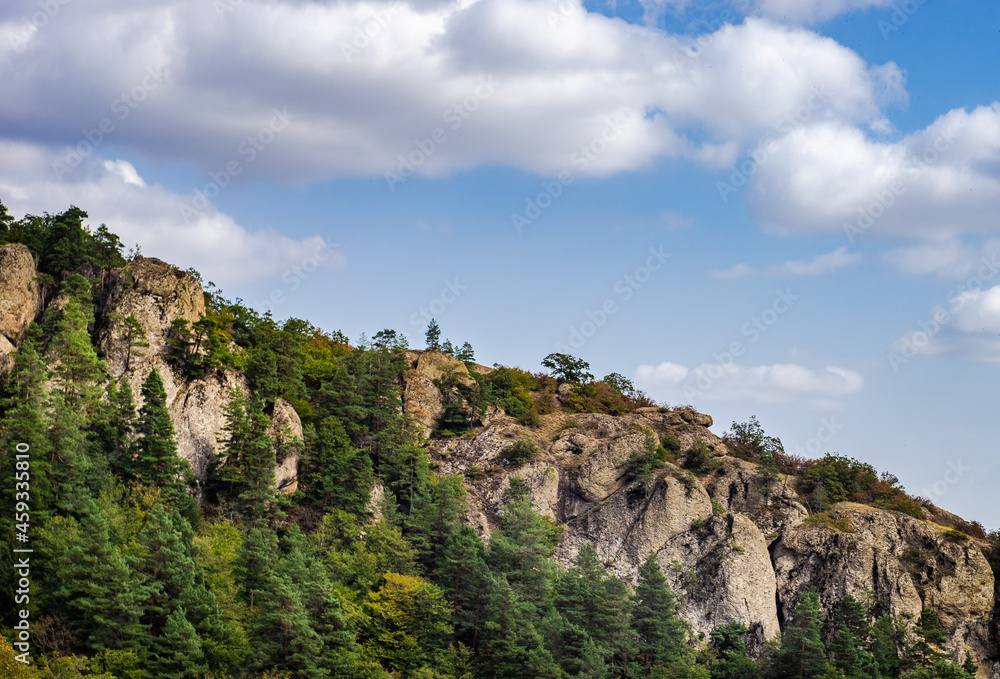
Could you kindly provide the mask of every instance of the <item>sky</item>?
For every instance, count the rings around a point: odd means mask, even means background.
[[[1000,334],[1000,2],[981,0],[433,0],[355,2],[345,0],[6,0],[0,10],[0,198],[16,217],[81,207],[143,253],[198,271],[225,293],[279,319],[299,317],[353,339],[393,327],[419,349],[432,316],[450,341],[472,343],[479,363],[516,365],[536,372],[551,351],[588,360],[596,377],[619,372],[660,403],[692,405],[714,417],[717,434],[753,416],[791,452],[815,458],[827,452],[856,457],[895,474],[909,491],[990,528],[1000,527],[994,495],[1000,487],[996,422]]]

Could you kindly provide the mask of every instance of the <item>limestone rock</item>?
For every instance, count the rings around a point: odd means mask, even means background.
[[[764,535],[773,538],[800,523],[808,516],[808,511],[796,498],[796,494],[789,485],[789,480],[782,475],[768,490],[765,486],[758,466],[746,461],[727,456],[705,481],[706,489],[712,498],[718,502],[728,511],[746,514],[756,525]]]
[[[29,324],[36,318],[41,306],[41,294],[40,285],[36,280],[37,272],[34,259],[29,249],[22,244],[9,244],[0,247],[0,307],[0,356],[6,356],[16,348]]]
[[[695,631],[707,634],[719,626],[734,621],[743,622],[752,633],[756,649],[762,648],[765,641],[774,637],[779,631],[775,594],[776,584],[765,540],[757,526],[742,513],[711,517],[703,526],[680,533],[670,538],[657,553],[657,558],[675,593],[683,595],[682,615],[691,623]]]
[[[837,600],[848,594],[864,602],[869,595],[878,603],[877,614],[918,616],[923,608],[931,608],[939,614],[948,634],[947,649],[960,660],[968,649],[977,659],[985,659],[990,653],[988,621],[993,608],[994,576],[987,561],[974,541],[956,542],[946,536],[944,528],[900,513],[843,502],[829,513],[838,522],[832,526],[817,522],[803,522],[780,537],[775,546],[773,557],[780,607],[779,614],[786,622],[803,591],[813,584],[818,588],[822,605],[828,614]]]
[[[297,413],[291,405],[283,399],[277,398],[274,404],[269,434],[275,441],[276,464],[275,475],[275,486],[278,491],[284,493],[291,493],[298,489],[298,468],[301,455],[303,434],[301,421]]]
[[[434,384],[434,380],[452,374],[458,383],[468,385],[473,381],[465,364],[447,354],[437,351],[421,351],[411,350],[406,352],[410,369],[404,373],[404,390],[403,394],[404,412],[414,417],[417,421],[422,433],[426,436],[438,427],[445,410],[445,403],[440,391]]]
[[[127,348],[122,340],[122,323],[112,318],[111,314],[136,317],[145,332],[145,340],[151,346],[141,350],[144,356],[132,356],[130,367],[150,363],[163,367],[167,348],[166,344],[171,322],[176,319],[185,319],[194,324],[205,312],[203,290],[194,276],[153,258],[139,258],[129,263],[125,268],[114,270],[109,278],[102,306],[102,322],[97,339],[97,345],[108,364],[109,372],[116,377],[124,373],[127,354]]]

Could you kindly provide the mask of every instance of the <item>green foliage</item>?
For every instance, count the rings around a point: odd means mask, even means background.
[[[589,363],[580,359],[564,353],[551,353],[540,362],[542,366],[549,369],[560,382],[570,382],[580,384],[593,380],[593,376],[589,371]]]
[[[686,453],[684,461],[684,468],[696,472],[702,472],[707,470],[713,458],[711,451],[703,440],[698,440]]]
[[[803,593],[792,615],[792,619],[782,634],[780,650],[775,660],[775,676],[781,679],[793,677],[821,677],[827,672],[828,668],[822,636],[823,622],[823,615],[820,607],[818,594],[814,588]]]
[[[636,636],[636,656],[640,665],[648,671],[658,668],[667,668],[679,664],[689,665],[693,656],[687,645],[688,625],[678,614],[676,600],[654,554],[650,553],[639,572],[639,578],[633,598],[632,628]]]
[[[806,522],[815,524],[822,525],[836,532],[849,533],[856,533],[857,530],[849,520],[835,517],[826,512],[819,512],[821,513],[812,514],[805,518]]]
[[[944,534],[947,538],[955,542],[959,542],[960,543],[969,541],[969,536],[962,532],[954,529],[948,529]]]
[[[432,318],[427,327],[425,335],[425,349],[431,351],[440,351],[441,347],[440,338],[441,334],[441,330],[435,319]]]
[[[656,470],[661,468],[674,461],[674,454],[681,444],[675,437],[669,436],[665,437],[664,443],[671,448],[669,449],[659,442],[656,436],[652,431],[646,430],[642,449],[632,454],[629,460],[626,473],[630,477],[644,483],[651,481]]]
[[[513,417],[523,424],[530,426],[537,424],[539,420],[539,415],[530,392],[537,387],[537,379],[529,373],[519,369],[496,365],[494,370],[483,378],[482,382],[487,400],[501,407],[505,413]]]
[[[519,468],[524,465],[537,459],[539,452],[537,445],[534,442],[526,440],[519,440],[503,449],[500,454],[501,458],[507,460],[514,469]]]
[[[166,405],[166,394],[161,376],[155,368],[148,375],[142,386],[143,405],[140,409],[135,430],[136,435],[132,453],[123,466],[128,477],[146,485],[160,487],[167,496],[179,501],[191,476],[190,468],[178,456],[172,421]]]
[[[94,233],[82,224],[88,216],[86,212],[74,206],[59,215],[45,214],[41,217],[30,215],[16,221],[9,215],[6,208],[0,202],[0,245],[11,243],[23,243],[38,257],[39,272],[60,280],[68,273],[75,271],[87,264],[108,270],[125,265],[120,239],[102,224]]]
[[[216,494],[222,493],[233,502],[238,513],[252,523],[266,522],[269,509],[274,501],[275,467],[274,441],[269,434],[270,422],[263,410],[263,405],[257,394],[247,399],[239,389],[232,389],[224,411],[226,419],[224,434],[218,441],[224,446],[224,457],[215,463],[210,471],[210,487]]]

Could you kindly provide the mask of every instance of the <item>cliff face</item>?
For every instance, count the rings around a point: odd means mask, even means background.
[[[204,292],[195,277],[158,259],[142,258],[102,276],[101,288],[97,296],[94,339],[98,352],[107,363],[109,372],[115,379],[128,381],[140,407],[142,382],[154,368],[163,378],[180,457],[189,462],[197,478],[204,481],[210,463],[221,450],[216,438],[225,426],[224,410],[232,389],[247,391],[246,378],[238,371],[212,374],[202,379],[191,379],[175,370],[166,362],[168,333],[173,319],[197,321],[205,311]],[[0,247],[0,374],[11,361],[10,355],[21,339],[28,324],[44,312],[34,259],[29,250],[20,244]],[[297,472],[302,429],[298,416],[288,404],[278,399],[272,418],[272,433],[276,439],[276,485],[282,492],[293,492],[297,486]],[[150,346],[135,349],[130,357],[121,317],[134,316],[142,328],[143,340]],[[59,309],[66,301],[58,296],[47,305]]]
[[[0,317],[0,375],[4,374],[13,364],[10,354],[15,350],[29,324],[38,315],[41,305],[41,296],[40,287],[35,279],[37,274],[33,256],[26,246],[18,244],[0,246]]]
[[[634,584],[640,564],[652,550],[676,592],[683,598],[682,614],[699,633],[732,621],[742,621],[753,633],[757,650],[780,632],[805,589],[816,586],[827,615],[838,600],[849,593],[861,601],[876,601],[876,613],[918,618],[923,607],[937,612],[947,631],[946,649],[960,661],[968,650],[980,664],[982,678],[999,675],[998,639],[989,626],[995,609],[993,573],[976,540],[954,541],[942,526],[892,511],[843,502],[829,512],[834,521],[805,521],[808,513],[789,478],[767,486],[757,465],[730,457],[721,441],[707,429],[712,419],[694,412],[664,412],[651,408],[620,416],[554,413],[543,417],[539,428],[527,428],[502,416],[471,437],[431,443],[440,472],[466,475],[470,505],[469,518],[485,537],[496,525],[502,494],[516,475],[529,483],[534,504],[564,528],[555,557],[568,567],[584,543],[592,543],[611,571]],[[682,442],[680,462],[696,441],[704,441],[716,457],[707,465],[708,471],[695,475],[677,465],[667,464],[646,482],[629,477],[628,458],[641,450],[649,432],[661,439],[670,434]],[[540,452],[537,459],[515,470],[503,457],[503,450],[516,440],[534,441]]]

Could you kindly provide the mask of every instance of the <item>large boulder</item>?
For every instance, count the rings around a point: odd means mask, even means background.
[[[438,427],[445,412],[445,398],[434,382],[445,377],[452,377],[457,384],[470,385],[473,381],[465,364],[446,353],[435,351],[422,351],[412,350],[406,352],[409,368],[403,375],[404,382],[403,401],[404,412],[415,419],[422,434],[427,436]]]

